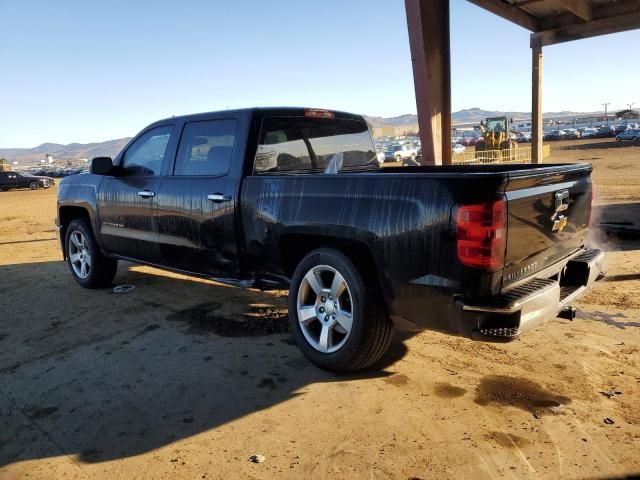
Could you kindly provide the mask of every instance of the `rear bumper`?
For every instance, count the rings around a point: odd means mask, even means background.
[[[589,249],[570,259],[558,274],[550,278],[535,278],[499,296],[477,301],[457,300],[456,305],[457,324],[461,330],[461,334],[476,340],[489,341],[511,341],[523,333],[539,326],[547,319],[554,317],[588,289],[601,274],[604,255],[602,251],[595,249]]]

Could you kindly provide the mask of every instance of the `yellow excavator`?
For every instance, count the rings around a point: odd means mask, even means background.
[[[509,118],[505,116],[499,117],[490,117],[480,123],[480,130],[483,136],[483,140],[478,141],[475,147],[475,151],[496,150],[505,150],[512,149],[517,147],[517,142],[511,139],[511,134],[509,126],[510,122]]]
[[[9,171],[11,171],[11,166],[4,158],[0,158],[0,172]]]

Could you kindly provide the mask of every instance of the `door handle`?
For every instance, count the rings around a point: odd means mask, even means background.
[[[220,193],[217,193],[213,194],[208,194],[207,199],[216,203],[220,203],[227,202],[232,200],[232,197],[229,195],[225,195]]]
[[[150,198],[155,196],[155,192],[147,190],[143,190],[138,192],[137,195],[144,198]]]

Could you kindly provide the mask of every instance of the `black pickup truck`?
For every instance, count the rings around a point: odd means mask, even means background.
[[[324,110],[295,108],[257,108],[174,117],[151,124],[133,139],[114,159],[103,157],[92,160],[91,173],[65,178],[59,185],[57,224],[64,256],[77,283],[91,289],[112,284],[118,259],[146,264],[246,286],[289,289],[288,307],[292,334],[305,355],[319,367],[338,371],[355,370],[372,365],[383,355],[390,342],[394,325],[403,330],[433,329],[484,341],[509,341],[561,312],[600,275],[603,253],[585,246],[591,211],[592,189],[589,164],[498,165],[379,168],[367,124],[361,116]]]

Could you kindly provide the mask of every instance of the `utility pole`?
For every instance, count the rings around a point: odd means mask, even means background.
[[[626,105],[628,105],[628,110],[631,111],[632,111],[632,108],[635,103],[633,102]]]
[[[610,102],[605,102],[607,103],[603,103],[605,116],[607,127],[609,124],[607,112],[608,105],[610,105]]]

